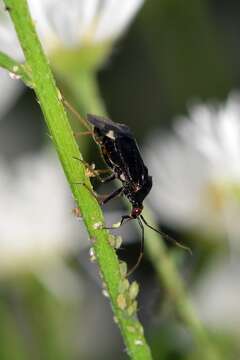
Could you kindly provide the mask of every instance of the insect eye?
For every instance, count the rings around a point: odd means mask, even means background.
[[[141,213],[142,211],[142,207],[136,207],[132,209],[132,211],[131,215],[133,218],[137,218]]]

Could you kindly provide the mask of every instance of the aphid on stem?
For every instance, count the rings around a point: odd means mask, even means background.
[[[104,197],[101,197],[101,204],[105,204],[118,196],[125,196],[130,202],[132,206],[131,213],[122,216],[120,222],[106,229],[114,229],[118,228],[128,221],[137,219],[142,233],[140,254],[137,262],[132,271],[138,266],[143,256],[144,244],[144,225],[156,232],[162,235],[168,240],[185,249],[190,250],[172,238],[151,226],[142,215],[143,205],[143,201],[149,193],[152,187],[152,177],[149,175],[148,170],[142,159],[137,143],[129,127],[124,124],[116,123],[105,117],[88,114],[87,121],[80,116],[77,112],[68,102],[64,100],[64,105],[80,119],[83,124],[87,127],[88,131],[82,134],[91,134],[100,148],[103,159],[111,171],[111,175],[105,178],[102,182],[108,182],[117,179],[121,181],[121,187]],[[99,175],[99,171],[94,169],[97,175]]]

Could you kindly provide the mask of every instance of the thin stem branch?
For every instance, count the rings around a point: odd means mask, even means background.
[[[22,79],[27,86],[32,87],[31,76],[27,69],[25,65],[19,63],[6,54],[0,51],[0,66]]]
[[[85,174],[85,170],[82,162],[77,162],[73,157],[82,158],[76,143],[61,100],[61,95],[56,86],[46,58],[36,33],[29,11],[26,0],[4,0],[7,9],[8,9],[13,22],[25,56],[27,67],[31,70],[32,84],[39,101],[41,107],[54,144],[56,148],[66,176],[71,187],[73,195],[79,207],[90,237],[92,239],[96,257],[107,291],[109,295],[116,321],[118,323],[130,357],[137,360],[140,359],[146,360],[151,359],[151,353],[144,337],[142,327],[138,320],[133,310],[133,305],[130,292],[123,288],[122,284],[127,282],[121,274],[119,263],[115,252],[109,241],[109,233],[100,227],[104,222],[101,209],[94,197],[88,189],[92,186]],[[76,181],[86,185],[86,186],[77,185]]]

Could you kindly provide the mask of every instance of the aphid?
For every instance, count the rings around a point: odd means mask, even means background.
[[[123,223],[133,219],[137,219],[142,232],[141,251],[137,262],[134,269],[138,266],[143,255],[144,245],[144,228],[143,223],[148,227],[181,247],[185,248],[184,246],[165,234],[148,224],[142,214],[144,200],[149,193],[152,187],[152,178],[149,174],[146,166],[144,163],[136,141],[129,127],[124,124],[116,123],[105,117],[87,114],[87,125],[84,119],[84,125],[90,130],[83,134],[92,134],[95,142],[99,145],[103,159],[111,171],[111,175],[102,181],[107,182],[117,179],[121,182],[121,187],[104,197],[100,203],[105,204],[110,200],[122,195],[126,197],[130,202],[132,206],[131,214],[123,215],[120,222],[107,229],[117,228],[124,224]],[[77,115],[75,110],[65,101],[66,106]],[[90,122],[92,129],[89,125]]]

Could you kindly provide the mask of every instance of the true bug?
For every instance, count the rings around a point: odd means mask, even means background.
[[[144,228],[143,223],[148,227],[172,241],[179,246],[185,248],[184,246],[169,236],[149,225],[141,213],[143,209],[143,201],[149,193],[152,187],[152,178],[149,174],[146,166],[144,163],[136,141],[130,129],[127,125],[114,122],[108,118],[95,115],[88,114],[86,123],[68,102],[64,101],[67,107],[78,116],[88,129],[84,134],[92,134],[95,141],[99,146],[101,151],[102,156],[106,164],[112,173],[102,182],[106,182],[117,179],[121,181],[123,186],[104,197],[101,202],[103,204],[120,195],[124,195],[130,202],[132,206],[131,214],[121,216],[121,221],[108,229],[117,228],[121,226],[126,221],[137,219],[141,228],[142,233],[141,248],[141,252],[137,263],[134,268],[138,265],[143,255],[144,245]],[[92,128],[88,125],[91,124]]]
[[[96,142],[100,147],[102,155],[108,167],[112,170],[112,175],[107,179],[110,180],[119,179],[123,185],[104,199],[102,203],[105,203],[117,196],[121,194],[126,196],[132,205],[132,210],[130,215],[124,215],[121,220],[121,224],[125,220],[135,219],[139,217],[143,209],[143,201],[152,188],[152,177],[148,175],[148,170],[143,161],[141,156],[135,139],[131,131],[126,125],[112,122],[110,119],[103,117],[87,114],[87,121],[93,125],[93,135]]]

